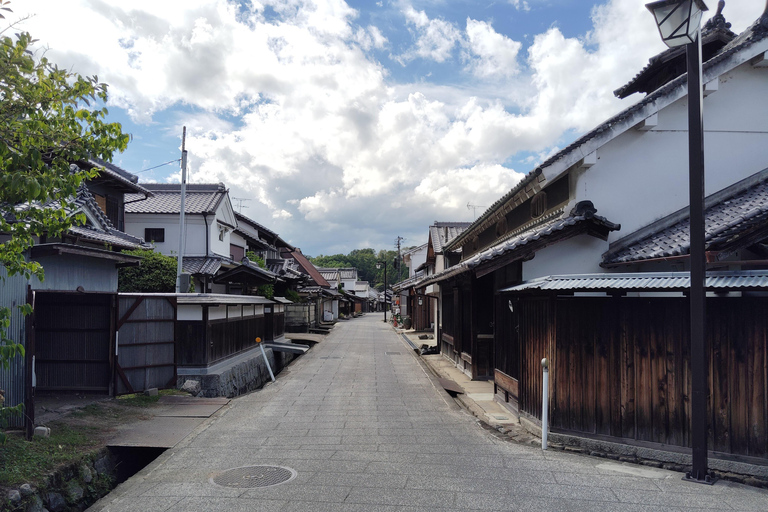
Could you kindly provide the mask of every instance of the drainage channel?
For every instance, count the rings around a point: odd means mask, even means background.
[[[147,466],[168,449],[161,447],[139,447],[117,446],[110,446],[108,449],[112,458],[115,468],[114,476],[116,485],[124,482]]]

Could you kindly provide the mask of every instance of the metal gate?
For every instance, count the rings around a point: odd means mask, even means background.
[[[176,386],[176,356],[175,351],[176,299],[172,296],[153,296],[120,294],[118,298],[118,314],[115,359],[116,380],[115,387],[116,394],[123,394],[139,392],[151,388],[168,388]]]
[[[110,348],[111,344],[113,295],[109,294],[65,293],[59,292],[35,292],[34,330],[35,336],[35,371],[38,391],[73,391],[97,393],[110,393],[111,371]]]

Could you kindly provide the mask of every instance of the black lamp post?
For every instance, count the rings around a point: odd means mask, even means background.
[[[692,393],[690,425],[692,450],[692,471],[686,474],[685,480],[702,483],[712,484],[716,480],[708,473],[708,453],[707,449],[708,427],[707,410],[708,372],[706,362],[705,321],[705,274],[704,171],[702,104],[703,100],[700,25],[702,14],[708,8],[702,0],[661,0],[645,5],[654,16],[663,41],[671,48],[686,44],[688,88],[689,177],[690,219],[690,340]]]
[[[384,322],[388,321],[387,320],[387,308],[388,304],[387,285],[387,269],[386,262],[380,261],[376,263],[376,269],[381,269],[383,265],[384,273]]]

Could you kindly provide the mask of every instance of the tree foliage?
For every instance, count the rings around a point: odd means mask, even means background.
[[[142,257],[141,265],[136,267],[123,267],[118,270],[118,291],[128,293],[171,293],[175,292],[177,268],[177,259],[151,250],[137,249],[123,251],[123,253]]]
[[[274,296],[274,284],[267,284],[265,285],[261,285],[257,287],[257,294],[271,300]],[[266,269],[267,267],[265,260],[252,251],[247,251],[246,256],[250,261],[258,265],[259,268]]]
[[[387,274],[387,283],[389,287],[396,281],[397,272],[394,266],[394,261],[398,252],[391,250],[381,250],[377,253],[371,248],[353,250],[347,255],[340,254],[325,256],[309,257],[310,261],[317,267],[340,268],[357,268],[360,281],[367,281],[375,288],[381,292],[384,288],[384,269],[376,269],[377,262],[386,262]]]
[[[85,77],[59,68],[44,57],[36,58],[30,49],[35,42],[28,33],[0,37],[0,233],[5,234],[0,249],[0,265],[4,266],[8,276],[21,275],[28,278],[34,275],[43,280],[43,269],[38,263],[26,260],[25,253],[39,236],[58,237],[77,221],[82,222],[84,217],[75,215],[72,201],[82,181],[95,175],[95,171],[70,169],[71,164],[95,157],[110,161],[114,152],[125,150],[129,136],[122,133],[119,123],[105,123],[107,110],[101,106],[107,99],[107,86],[99,82],[97,77]],[[6,336],[10,312],[7,307],[0,310],[0,361],[6,369],[12,356],[23,355],[23,347]],[[8,12],[7,3],[0,1],[0,9]],[[22,308],[27,314],[30,308]]]

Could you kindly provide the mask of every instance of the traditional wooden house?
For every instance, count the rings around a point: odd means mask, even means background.
[[[253,221],[246,221],[242,215],[240,223],[232,207],[228,192],[223,183],[215,184],[187,184],[185,198],[185,246],[183,252],[183,271],[192,275],[195,291],[199,293],[227,293],[234,294],[249,293],[259,285],[274,283],[278,276],[245,259],[245,250],[254,247],[268,256],[273,255],[277,257],[277,249],[271,250],[268,243],[260,242],[260,235],[266,230]],[[169,255],[177,255],[179,248],[179,218],[181,207],[181,184],[146,184],[153,195],[150,199],[138,201],[132,194],[126,198],[126,231],[153,244],[156,251]]]
[[[108,393],[113,390],[114,316],[116,305],[118,266],[139,265],[140,258],[120,253],[120,250],[147,247],[143,240],[122,231],[124,194],[130,192],[142,198],[151,197],[152,193],[137,183],[138,178],[114,165],[95,160],[79,163],[79,167],[100,167],[99,176],[81,185],[68,212],[71,216],[82,214],[86,223],[73,227],[60,238],[41,237],[27,254],[28,259],[40,263],[45,271],[45,279],[41,281],[34,277],[27,279],[22,276],[6,277],[4,268],[0,268],[5,278],[0,295],[3,306],[11,307],[13,315],[9,335],[15,342],[25,345],[25,358],[14,358],[9,369],[0,369],[0,388],[6,390],[6,405],[15,405],[25,400],[27,427],[34,423],[33,387],[39,392],[77,392]],[[25,222],[25,211],[58,207],[58,203],[17,205],[14,222]],[[23,319],[16,306],[26,303],[31,304],[35,310],[31,316]]]
[[[550,408],[553,428],[561,433],[662,449],[689,446],[690,386],[686,300],[688,257],[687,87],[682,52],[669,50],[653,58],[641,73],[616,93],[621,96],[637,90],[648,95],[543,162],[444,248],[462,251],[461,262],[422,281],[418,286],[440,285],[443,353],[476,379],[494,379],[498,399],[535,424],[541,416],[541,359],[551,360]],[[762,314],[768,283],[765,244],[768,239],[768,196],[764,185],[768,171],[768,134],[765,123],[768,108],[768,14],[737,37],[720,14],[704,27],[705,147],[707,204],[708,298],[708,356],[710,364],[710,447],[714,455],[765,462],[768,388],[766,339],[768,330]]]

